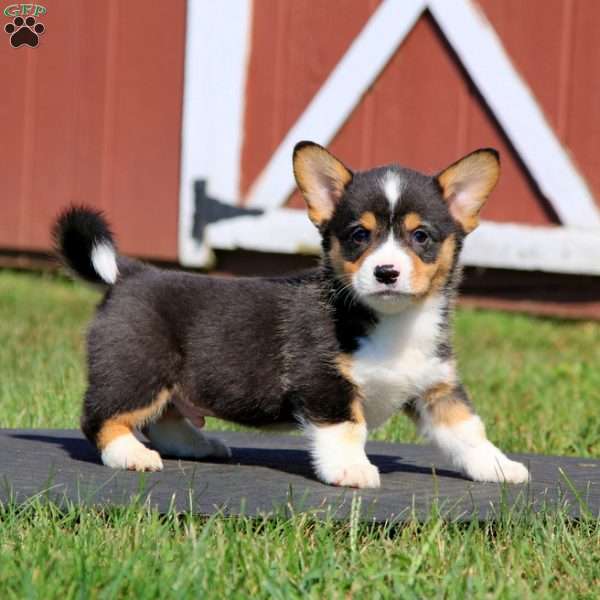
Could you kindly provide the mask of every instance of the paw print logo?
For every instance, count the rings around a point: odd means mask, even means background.
[[[27,45],[31,47],[36,47],[39,42],[39,36],[45,32],[45,26],[41,23],[36,23],[36,20],[32,15],[24,19],[18,16],[13,19],[13,23],[9,23],[5,25],[5,32],[10,35],[10,43],[15,48],[23,45]]]

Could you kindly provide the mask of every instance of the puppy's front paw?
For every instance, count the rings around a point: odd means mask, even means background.
[[[528,469],[521,463],[507,459],[500,465],[500,481],[504,481],[508,483],[518,484],[527,482],[531,478]]]
[[[528,481],[530,477],[528,469],[521,463],[509,459],[491,443],[483,448],[475,448],[469,453],[463,466],[464,473],[470,478],[476,481],[487,482],[502,482],[515,484],[524,483]]]
[[[332,485],[359,488],[380,488],[380,476],[377,467],[368,462],[348,465],[341,465],[327,469],[324,473],[323,469],[319,475],[324,482]]]

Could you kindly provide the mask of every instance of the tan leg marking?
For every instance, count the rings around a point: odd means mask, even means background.
[[[336,358],[336,366],[341,375],[348,381],[352,383],[356,387],[352,374],[352,370],[353,360],[351,355],[346,353],[340,353]]]
[[[359,387],[354,380],[352,372],[353,360],[352,356],[346,353],[342,353],[336,357],[336,365],[338,370],[343,377],[355,387],[355,398],[352,400],[350,409],[351,415],[351,420],[356,423],[362,425],[366,423],[363,407],[363,399],[359,391]]]
[[[343,443],[350,445],[364,444],[365,438],[366,422],[364,415],[362,404],[362,400],[357,396],[352,402],[350,409],[352,417],[346,424],[340,438]]]
[[[102,450],[110,443],[119,437],[130,433],[137,428],[142,428],[149,421],[159,416],[166,405],[171,395],[171,390],[163,389],[159,393],[154,401],[149,406],[125,413],[121,414],[106,421],[102,426],[97,437],[97,444],[99,449]]]
[[[527,469],[521,464],[508,458],[487,439],[485,428],[480,418],[474,413],[469,405],[456,393],[454,384],[444,383],[429,390],[421,400],[421,406],[419,412],[419,424],[423,433],[440,448],[453,465],[470,478],[477,481],[521,483],[527,481],[529,476]]]
[[[424,398],[424,402],[430,415],[431,420],[433,424],[438,425],[451,426],[471,418],[474,414],[470,407],[461,399],[455,396],[455,385],[448,383],[441,383],[428,391]]]

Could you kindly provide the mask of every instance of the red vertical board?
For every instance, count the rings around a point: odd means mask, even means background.
[[[418,22],[333,142],[330,147],[351,166],[358,169],[394,162],[426,172],[434,173],[466,153],[481,147],[495,147],[502,153],[502,178],[483,214],[485,218],[498,221],[546,224],[554,222],[553,214],[530,181],[526,172],[481,99],[431,16],[426,14]],[[292,199],[290,206],[301,207],[302,202],[296,194]]]
[[[15,142],[1,146],[3,199],[0,203],[0,247],[28,250],[49,250],[48,229],[57,212],[70,202],[86,203],[105,209],[113,222],[124,252],[155,258],[172,259],[177,258],[177,238],[181,107],[184,57],[185,1],[149,4],[140,0],[88,0],[84,3],[73,0],[54,0],[43,3],[48,12],[38,18],[47,27],[37,48],[12,48],[5,38],[0,45],[0,67],[3,81],[11,81],[10,89],[3,88],[0,121],[5,137]]]
[[[355,38],[379,3],[377,0],[344,0],[334,2],[262,0],[253,4],[253,20],[247,82],[241,187],[244,194],[265,165],[285,134],[297,119]]]
[[[597,42],[597,27],[600,22],[600,3],[594,0],[506,0],[499,2],[492,0],[479,0],[487,16],[499,35],[511,59],[539,102],[554,130],[587,181],[596,199],[600,203],[600,110],[600,47]]]
[[[598,27],[600,23],[600,3],[592,0],[579,0],[574,3],[572,34],[572,53],[569,65],[570,75],[567,86],[566,115],[566,141],[567,145],[590,185],[597,201],[600,202],[600,45],[598,41]]]

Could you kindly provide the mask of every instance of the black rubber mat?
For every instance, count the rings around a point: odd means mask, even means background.
[[[66,500],[87,505],[101,506],[125,504],[133,500],[148,502],[163,512],[173,509],[207,515],[222,511],[224,515],[279,513],[310,510],[323,517],[328,511],[335,517],[347,518],[354,500],[364,520],[395,521],[411,518],[427,518],[433,507],[452,519],[491,519],[504,507],[526,506],[536,510],[552,510],[564,505],[574,517],[587,510],[597,517],[600,513],[600,461],[591,459],[525,455],[512,456],[528,464],[533,480],[523,486],[475,483],[464,478],[445,463],[437,451],[428,446],[370,442],[367,449],[370,459],[382,472],[382,487],[377,490],[355,490],[324,485],[315,479],[305,447],[305,441],[302,437],[228,432],[209,432],[232,447],[233,457],[229,462],[165,460],[165,470],[158,473],[138,473],[111,470],[101,464],[97,454],[78,430],[13,430],[0,430],[0,500],[21,503],[36,495],[61,503]]]

